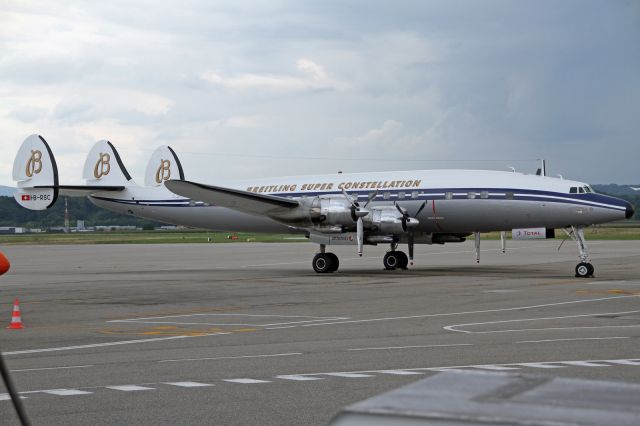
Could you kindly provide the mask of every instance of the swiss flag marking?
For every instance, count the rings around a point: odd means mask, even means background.
[[[21,200],[24,201],[29,201],[31,200],[31,196],[29,195],[24,194],[22,195],[21,196]]]

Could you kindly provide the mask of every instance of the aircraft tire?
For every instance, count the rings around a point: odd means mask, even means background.
[[[394,270],[398,268],[399,264],[399,260],[398,253],[400,252],[394,251],[389,251],[384,255],[383,260],[383,264],[386,270]]]
[[[396,251],[396,252],[398,259],[398,269],[400,269],[407,270],[408,264],[409,261],[407,256],[404,252],[400,251]]]
[[[332,267],[330,271],[328,272],[336,272],[338,269],[340,264],[339,259],[336,254],[332,253],[324,253],[330,258],[332,265]]]
[[[576,266],[575,271],[576,277],[582,278],[586,278],[592,276],[594,271],[594,267],[589,263],[581,262]]]
[[[328,253],[319,253],[314,256],[312,263],[313,269],[318,273],[325,273],[332,272],[333,264],[331,256],[328,256]]]

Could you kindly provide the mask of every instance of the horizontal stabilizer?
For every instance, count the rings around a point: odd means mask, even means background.
[[[205,202],[214,205],[234,209],[245,213],[261,215],[274,213],[279,211],[291,209],[298,207],[299,203],[295,200],[277,196],[261,194],[228,188],[206,185],[189,181],[175,180],[169,180],[165,182],[165,186],[174,193],[191,199]]]
[[[105,186],[95,185],[91,186],[87,185],[60,185],[56,187],[50,186],[37,186],[33,188],[38,189],[45,189],[49,188],[58,190],[59,195],[66,196],[77,197],[88,196],[97,192],[114,192],[123,191],[125,188],[125,186]]]

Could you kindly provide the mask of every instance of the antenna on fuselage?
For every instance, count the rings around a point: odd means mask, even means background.
[[[541,176],[546,176],[546,167],[545,160],[543,159],[539,159],[537,160],[541,161],[541,167],[537,169],[536,174],[536,175]]]
[[[513,172],[515,173],[516,171],[515,167],[511,166],[507,167]]]

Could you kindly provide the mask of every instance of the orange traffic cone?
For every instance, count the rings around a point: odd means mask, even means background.
[[[9,326],[6,328],[11,329],[22,329],[23,327],[18,299],[15,299],[14,302],[11,322]]]

